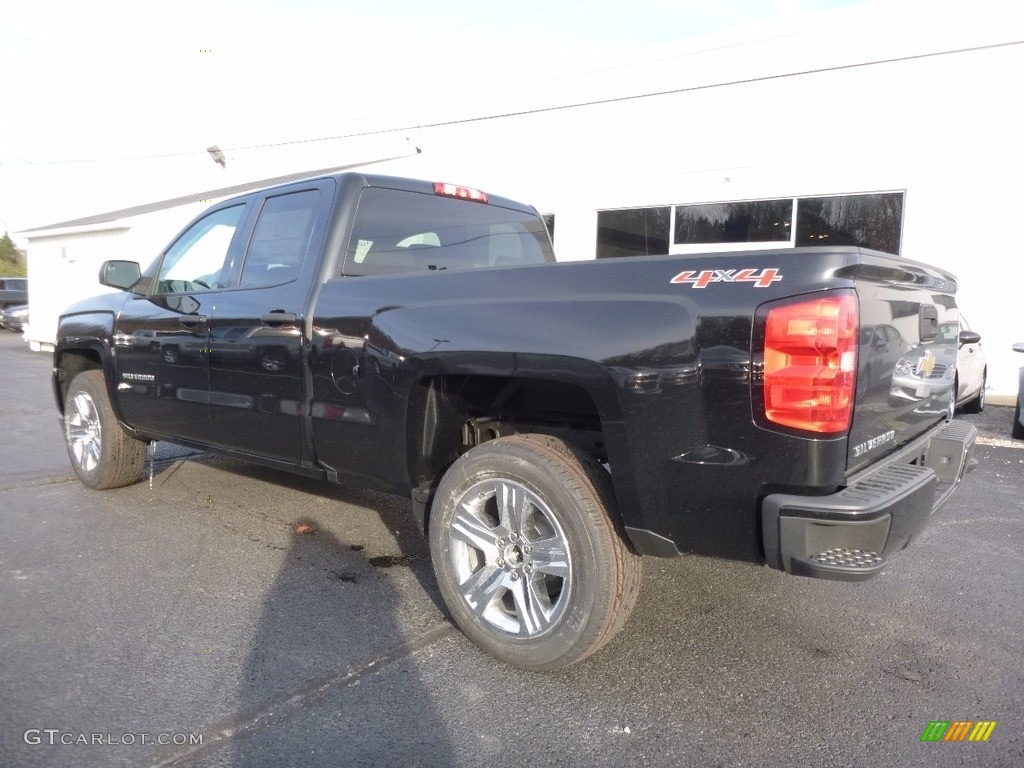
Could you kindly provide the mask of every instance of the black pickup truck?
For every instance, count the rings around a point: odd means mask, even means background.
[[[138,481],[149,442],[161,440],[223,452],[275,468],[410,496],[414,517],[427,535],[440,588],[454,620],[469,637],[505,662],[533,669],[553,669],[577,662],[603,645],[624,624],[640,589],[640,555],[700,554],[756,563],[807,577],[856,581],[879,573],[891,555],[906,547],[973,464],[974,427],[954,420],[956,343],[938,329],[957,320],[955,277],[925,265],[849,246],[555,263],[544,222],[533,208],[468,188],[347,172],[277,187],[218,203],[188,226],[144,273],[134,262],[105,262],[99,282],[124,290],[72,305],[60,319],[52,379],[71,461],[83,484],[102,490]]]

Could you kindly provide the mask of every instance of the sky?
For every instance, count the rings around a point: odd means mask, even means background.
[[[206,147],[216,144],[235,157],[273,173],[306,170],[295,151],[311,139],[369,133],[416,123],[425,114],[472,114],[474,101],[516,90],[520,99],[532,86],[651,55],[673,43],[856,4],[862,0],[527,0],[515,4],[457,0],[384,0],[354,5],[323,0],[187,0],[159,5],[118,0],[22,3],[5,11],[0,28],[0,84],[5,116],[0,127],[0,229],[12,232],[233,183],[207,156]],[[359,159],[403,153],[416,136],[394,135],[376,144],[347,142],[336,155]]]

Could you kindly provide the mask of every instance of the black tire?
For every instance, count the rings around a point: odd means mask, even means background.
[[[1024,426],[1021,425],[1021,415],[1020,402],[1018,398],[1015,410],[1011,433],[1014,438],[1019,439],[1024,439]]]
[[[579,662],[606,644],[624,625],[635,604],[641,579],[641,563],[622,532],[609,475],[595,460],[555,438],[541,435],[519,435],[491,440],[472,449],[452,465],[437,488],[429,521],[429,538],[433,564],[443,598],[456,624],[471,640],[498,659],[521,668],[539,671],[558,669]]]
[[[962,410],[966,413],[976,414],[983,412],[985,404],[985,391],[987,380],[987,371],[983,373],[983,378],[981,384],[981,388],[977,397],[968,402],[963,405]]]
[[[80,481],[89,488],[103,490],[129,485],[139,478],[145,462],[146,443],[129,435],[117,421],[110,403],[102,370],[88,370],[77,375],[71,383],[66,396],[63,422],[65,438],[72,466]]]

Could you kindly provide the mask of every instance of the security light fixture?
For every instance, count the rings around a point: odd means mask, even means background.
[[[214,162],[218,164],[223,168],[226,168],[226,157],[218,145],[211,145],[207,150]]]

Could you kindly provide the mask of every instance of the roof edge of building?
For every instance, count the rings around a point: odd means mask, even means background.
[[[178,207],[232,196],[301,179],[341,172],[398,159],[405,155],[319,169],[302,171],[269,178],[252,181],[155,202],[49,224],[22,230],[16,233],[23,236],[34,237],[46,236],[65,229],[87,227],[94,225],[111,224],[122,219],[153,213]]]

